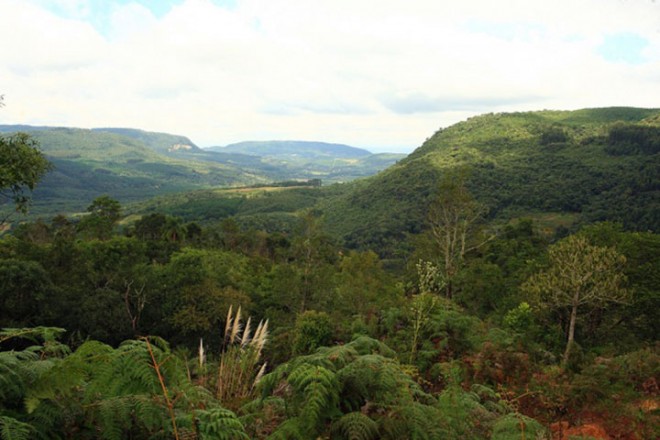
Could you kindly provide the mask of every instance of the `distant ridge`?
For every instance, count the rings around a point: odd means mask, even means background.
[[[344,158],[362,158],[373,154],[367,150],[342,144],[310,141],[275,140],[273,141],[248,141],[231,144],[223,147],[218,146],[208,148],[208,150],[222,152],[227,152],[247,154],[258,156],[291,156],[307,158],[329,157]]]
[[[284,142],[286,153],[277,155],[261,155],[236,152],[223,148],[218,151],[201,149],[185,136],[154,132],[130,128],[97,128],[93,129],[16,124],[12,125],[0,125],[0,133],[28,132],[54,166],[53,171],[44,177],[33,194],[32,216],[49,215],[82,211],[96,197],[107,194],[123,203],[138,202],[153,197],[171,193],[213,188],[252,185],[288,181],[322,181],[324,185],[335,182],[344,182],[375,174],[406,156],[401,154],[371,154],[367,151],[343,145],[318,142]],[[0,203],[0,214],[9,208]]]
[[[188,137],[159,132],[153,132],[130,128],[94,128],[93,131],[117,134],[137,140],[143,143],[150,148],[156,151],[163,152],[171,152],[184,149],[191,152],[199,152],[202,150],[191,141]]]

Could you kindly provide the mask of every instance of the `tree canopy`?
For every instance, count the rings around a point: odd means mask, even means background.
[[[41,179],[52,167],[50,163],[37,148],[37,142],[26,133],[18,133],[8,136],[0,136],[0,196],[15,205],[16,211],[26,214],[30,201],[30,193]]]

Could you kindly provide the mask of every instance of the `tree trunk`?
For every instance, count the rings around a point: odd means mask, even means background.
[[[564,367],[567,365],[572,347],[574,343],[574,333],[577,314],[577,308],[578,306],[576,302],[573,302],[569,326],[568,339],[565,351],[562,360],[562,366]]]

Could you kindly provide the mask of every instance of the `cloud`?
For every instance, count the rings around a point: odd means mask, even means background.
[[[234,1],[174,0],[159,2],[139,0],[2,0],[0,38],[13,43],[0,46],[0,92],[6,95],[7,106],[0,111],[0,122],[85,126],[127,126],[185,134],[201,145],[223,144],[250,139],[292,138],[346,143],[376,149],[407,146],[410,150],[440,127],[480,112],[625,105],[656,106],[660,90],[660,3],[651,1],[587,0],[558,0],[551,2],[513,0],[500,2],[470,0],[453,2],[414,0],[343,0],[312,2],[301,0],[238,0]],[[614,57],[617,44],[630,35],[639,36],[638,43],[627,41],[629,58]]]
[[[428,113],[439,113],[453,111],[476,111],[486,108],[490,108],[497,109],[503,107],[509,107],[530,104],[542,99],[538,96],[531,96],[527,97],[523,96],[513,97],[504,96],[500,97],[489,97],[487,96],[475,97],[451,95],[445,96],[433,96],[425,95],[419,92],[397,96],[388,96],[383,99],[383,103],[387,108],[396,113],[403,114]]]

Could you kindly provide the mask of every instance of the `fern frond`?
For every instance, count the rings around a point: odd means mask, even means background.
[[[0,329],[0,343],[4,342],[10,339],[16,338],[27,339],[35,342],[40,339],[44,341],[53,341],[59,338],[66,330],[62,328],[38,326],[39,327],[23,328],[6,328]]]
[[[21,399],[25,393],[26,387],[26,383],[31,374],[27,365],[32,364],[38,360],[38,355],[35,353],[9,351],[11,352],[0,352],[0,400],[8,400]]]
[[[356,349],[350,343],[345,345],[339,345],[328,347],[322,347],[318,349],[315,354],[309,355],[312,361],[316,361],[317,363],[328,367],[331,365],[333,369],[337,370],[344,367],[355,360],[360,355]]]
[[[531,439],[546,438],[547,432],[545,428],[537,421],[518,413],[512,413],[501,417],[494,422],[493,429],[492,440],[506,440],[514,438],[527,438]]]
[[[98,420],[101,432],[101,437],[106,440],[120,440],[125,437],[125,434],[131,426],[132,417],[130,417],[133,407],[133,401],[132,397],[119,397],[106,399],[99,402]]]
[[[413,403],[400,406],[393,409],[386,418],[381,419],[380,428],[382,438],[393,439],[438,440],[442,440],[450,438],[473,438],[471,437],[455,436],[451,435],[441,414],[436,408],[418,403]]]
[[[35,431],[31,425],[20,421],[11,417],[0,415],[0,439],[5,440],[30,440],[34,437]]]
[[[112,348],[99,342],[91,341],[83,344],[72,354],[63,359],[50,360],[50,365],[42,365],[44,361],[35,364],[40,371],[37,378],[32,384],[26,398],[26,406],[28,413],[32,413],[43,400],[60,400],[68,398],[90,379],[94,372],[95,367],[108,361]]]
[[[256,388],[261,391],[262,399],[264,399],[272,394],[277,386],[283,381],[290,368],[290,364],[286,363],[279,365],[276,369],[269,373],[263,375]]]
[[[367,401],[371,402],[377,406],[389,407],[415,401],[430,402],[435,403],[435,399],[425,393],[415,381],[403,371],[397,361],[375,354],[361,356],[338,372],[337,376],[342,388],[342,400],[355,411]]]
[[[356,350],[360,355],[373,354],[377,354],[389,358],[395,358],[397,353],[381,341],[362,335],[355,338],[350,343],[346,345]]]
[[[333,433],[340,439],[345,440],[373,440],[378,438],[378,424],[367,416],[358,411],[346,414],[340,418],[337,422],[333,423],[332,428]]]
[[[200,440],[234,440],[243,439],[248,440],[249,438],[245,432],[243,425],[233,412],[220,407],[216,407],[208,410],[197,411],[196,416],[198,417]]]
[[[305,430],[301,422],[298,418],[294,417],[287,420],[278,426],[276,430],[267,438],[270,440],[307,440],[311,437],[305,434]]]
[[[336,379],[335,373],[323,367],[306,364],[302,364],[291,372],[288,378],[288,382],[293,386],[294,390],[302,394],[304,401],[300,410],[299,417],[301,421],[308,430],[313,431],[321,422],[326,417],[332,416],[337,411],[336,407],[339,400],[339,385]]]
[[[65,423],[65,418],[68,412],[61,403],[48,400],[46,401],[41,401],[38,406],[33,412],[29,414],[29,423],[34,427],[37,432],[36,438],[49,440],[57,437],[56,433],[61,432]],[[75,406],[78,402],[72,402],[71,405]]]

